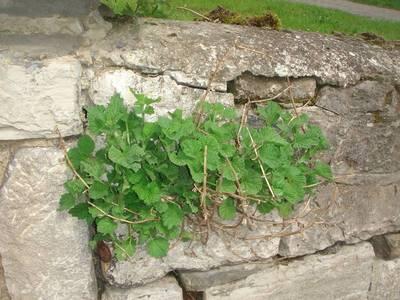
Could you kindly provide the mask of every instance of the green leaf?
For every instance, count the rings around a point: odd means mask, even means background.
[[[149,184],[143,182],[134,186],[133,189],[137,194],[140,199],[144,201],[147,205],[150,205],[161,200],[161,195],[160,190],[158,186],[154,181]]]
[[[169,204],[167,209],[162,216],[162,221],[163,225],[170,229],[181,224],[183,220],[183,214],[182,209],[178,206],[174,204]]]
[[[249,174],[248,174],[240,180],[241,187],[243,191],[247,194],[257,195],[261,190],[262,188],[262,180],[261,175],[258,170],[253,175]]]
[[[260,203],[257,207],[257,208],[260,213],[265,214],[269,213],[276,207],[270,202],[264,202]]]
[[[89,197],[92,199],[99,199],[104,197],[108,195],[109,191],[108,190],[108,186],[105,184],[101,182],[97,181],[95,181],[91,186],[89,190]]]
[[[169,248],[169,244],[167,239],[163,238],[157,238],[150,240],[147,244],[147,251],[149,254],[150,255],[154,257],[159,258],[166,256]]]
[[[280,150],[278,146],[271,144],[267,144],[265,145],[259,149],[259,153],[261,161],[266,164],[269,168],[274,169],[278,168],[282,163],[280,154]]]
[[[259,114],[261,115],[266,122],[267,124],[267,126],[269,126],[276,122],[280,116],[280,115],[282,111],[281,107],[276,103],[271,101],[264,107],[258,109]]]
[[[279,213],[281,217],[285,218],[289,217],[293,210],[293,206],[292,204],[287,202],[282,202],[284,203],[281,203],[277,206]]]
[[[67,155],[71,162],[74,168],[78,170],[81,162],[83,160],[86,158],[84,155],[82,155],[78,149],[79,148],[73,148],[69,150],[68,149]]]
[[[109,234],[111,235],[116,230],[117,226],[117,224],[108,217],[104,217],[97,221],[97,231],[100,233],[105,234]]]
[[[236,209],[234,200],[230,198],[228,198],[223,201],[223,202],[219,207],[219,214],[222,219],[227,220],[233,220],[236,215]]]
[[[266,127],[262,129],[261,128],[260,132],[265,142],[272,143],[279,145],[287,145],[288,143],[285,139],[280,136],[272,127]]]
[[[131,257],[135,254],[136,248],[136,243],[132,238],[128,237],[127,239],[120,241],[115,241],[114,244],[115,242],[114,252],[117,259],[119,261],[127,259]]]
[[[141,161],[145,153],[143,149],[140,146],[136,145],[131,145],[124,153],[120,150],[113,146],[110,147],[108,154],[109,159],[114,162],[127,168],[134,169],[132,170],[137,171],[139,170],[141,166],[139,162]]]
[[[72,216],[76,217],[79,219],[86,219],[89,223],[92,219],[91,215],[90,215],[88,210],[89,206],[87,203],[79,203],[70,209],[69,212]]]
[[[73,195],[77,195],[82,194],[85,189],[85,187],[82,181],[78,179],[72,179],[70,180],[65,182],[64,185],[65,189],[71,194]]]
[[[105,108],[102,106],[97,105],[99,106],[94,106],[90,107],[87,109],[88,119],[88,127],[91,132],[95,134],[99,134],[105,131]]]
[[[220,186],[220,190],[219,191],[223,193],[235,193],[236,191],[236,186],[235,182],[230,180],[224,179],[223,180]]]
[[[320,176],[329,180],[332,180],[333,178],[331,167],[327,164],[322,162],[317,162],[314,169],[316,174]]]
[[[81,154],[85,156],[87,156],[91,155],[95,148],[95,145],[92,139],[88,135],[84,135],[80,137],[78,141],[78,149]]]
[[[75,197],[69,193],[68,193],[61,195],[60,201],[59,210],[68,210],[72,208],[75,204]]]
[[[119,94],[115,94],[111,97],[109,105],[106,107],[105,112],[105,126],[111,129],[115,127],[120,121],[126,121],[128,116],[127,109],[123,104],[123,100]]]

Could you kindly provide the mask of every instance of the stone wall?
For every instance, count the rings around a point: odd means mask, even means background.
[[[204,23],[151,20],[139,20],[139,24],[112,24],[105,22],[96,11],[85,17],[72,13],[59,17],[46,15],[12,16],[9,10],[0,15],[0,264],[0,299],[108,299],[182,299],[192,293],[206,299],[400,299],[400,259],[400,50],[389,50],[352,38]],[[217,101],[240,110],[245,101],[281,95],[274,100],[289,108],[288,81],[298,110],[308,114],[313,122],[322,127],[333,148],[322,158],[331,164],[336,178],[334,183],[321,185],[315,195],[297,207],[291,219],[283,219],[274,212],[263,217],[263,222],[255,222],[251,228],[242,225],[235,238],[217,231],[212,234],[207,245],[180,242],[164,259],[152,259],[140,248],[130,261],[99,265],[88,247],[89,229],[86,224],[57,211],[57,201],[63,190],[63,181],[72,175],[66,166],[55,130],[56,126],[71,145],[84,130],[86,121],[83,108],[93,104],[107,104],[109,96],[118,91],[129,106],[136,100],[128,88],[162,99],[155,109],[158,116],[178,108],[189,114],[206,89],[210,75],[220,59],[223,64],[211,86],[207,101]],[[0,1],[0,8],[10,4],[6,1]],[[252,115],[249,122],[257,122],[256,116]],[[259,235],[269,238],[252,240]],[[300,232],[290,236],[285,232]]]

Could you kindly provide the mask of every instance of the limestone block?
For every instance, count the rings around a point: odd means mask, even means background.
[[[32,138],[44,138],[57,137],[55,130],[56,125],[64,136],[76,135],[82,132],[82,124],[80,116],[80,106],[78,102],[80,91],[79,85],[81,69],[80,62],[70,57],[64,57],[40,61],[30,61],[24,65],[11,63],[5,58],[0,57],[0,140],[14,140]]]
[[[37,299],[80,300],[92,300],[97,298],[97,292],[92,257],[88,245],[89,235],[87,225],[65,213],[57,212],[59,199],[64,190],[63,184],[70,174],[63,159],[63,151],[56,148],[23,148],[17,152],[9,167],[6,180],[0,192],[0,248],[7,287],[12,299],[25,300]]]
[[[388,261],[382,260],[377,260],[374,264],[373,274],[370,291],[368,296],[370,300],[391,299],[400,299],[400,259],[397,259]]]
[[[107,287],[101,298],[103,300],[134,300],[138,299],[155,300],[183,300],[182,290],[178,284],[175,278],[171,276],[168,276],[159,280],[149,284],[135,288],[121,289],[113,287]]]
[[[269,299],[286,300],[299,299],[316,300],[325,299],[329,300],[344,299],[367,299],[368,291],[371,282],[374,260],[374,253],[372,247],[369,243],[362,243],[352,246],[345,246],[336,253],[320,254],[307,256],[301,259],[292,261],[287,264],[280,264],[249,276],[245,279],[232,283],[213,287],[205,291],[205,299],[210,300],[240,300],[245,299],[260,300]]]
[[[1,257],[0,255],[0,300],[10,300],[10,299],[7,288],[5,281],[4,275],[4,271],[2,266]]]
[[[121,69],[117,70],[107,71],[99,75],[94,81],[89,91],[90,97],[95,104],[106,104],[114,93],[120,93],[124,99],[127,105],[132,105],[136,98],[130,90],[131,89],[137,93],[141,93],[154,99],[161,98],[160,102],[154,105],[156,115],[165,115],[177,109],[181,109],[184,113],[188,114],[195,108],[196,104],[204,92],[204,90],[179,85],[176,81],[165,75],[155,76],[143,76],[129,70]],[[231,94],[211,92],[206,100],[212,102],[217,102],[222,103],[228,106],[233,106],[233,97]]]

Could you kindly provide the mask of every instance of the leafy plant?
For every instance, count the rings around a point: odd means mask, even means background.
[[[168,5],[168,0],[101,0],[101,2],[112,10],[116,15],[123,16],[152,16],[159,17],[163,16],[163,12]]]
[[[197,215],[200,226],[206,226],[217,217],[228,220],[245,213],[245,206],[252,206],[264,214],[276,208],[282,216],[288,216],[294,206],[320,182],[318,178],[332,179],[330,167],[315,159],[316,154],[329,147],[319,128],[308,123],[307,115],[293,116],[273,102],[258,108],[257,112],[264,125],[259,128],[251,127],[239,120],[235,109],[226,107],[221,104],[202,102],[193,116],[184,117],[181,110],[177,110],[166,117],[161,117],[154,123],[146,121],[146,116],[154,114],[153,105],[156,101],[139,94],[135,94],[137,101],[131,110],[127,110],[120,95],[114,95],[107,107],[97,105],[88,109],[88,128],[91,135],[104,137],[104,144],[96,148],[94,141],[89,135],[81,135],[76,147],[69,150],[66,157],[75,174],[74,178],[65,183],[66,193],[60,198],[60,209],[68,211],[71,215],[96,225],[97,231],[91,244],[104,240],[112,242],[117,259],[125,259],[133,255],[138,244],[145,245],[149,254],[155,257],[162,257],[167,254],[170,240],[197,238],[195,232],[188,232],[184,224],[185,218]],[[115,231],[124,225],[128,232],[121,238]]]

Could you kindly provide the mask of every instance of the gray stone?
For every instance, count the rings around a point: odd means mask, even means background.
[[[78,102],[80,92],[79,83],[81,71],[80,63],[72,57],[65,57],[40,61],[34,61],[26,62],[25,65],[15,64],[5,57],[0,57],[0,140],[11,140],[46,137],[46,138],[57,137],[55,130],[56,125],[63,136],[67,136],[80,134],[83,130],[80,115],[80,106]]]
[[[2,260],[0,255],[0,300],[10,300],[10,299],[7,288],[5,281],[4,275],[4,271],[2,265]]]
[[[18,151],[8,169],[7,178],[0,192],[0,248],[7,287],[12,299],[74,299],[79,300],[86,299],[91,300],[96,299],[97,293],[95,277],[91,254],[87,242],[89,238],[87,225],[65,213],[57,212],[59,199],[64,190],[63,183],[71,175],[63,159],[63,151],[56,148],[26,148]]]
[[[87,14],[89,11],[97,6],[98,0],[71,0],[67,1],[59,0],[37,0],[33,1],[29,0],[0,0],[0,13],[4,13],[12,15],[19,15],[36,17],[43,16],[55,15],[70,16],[78,16]]]
[[[255,76],[248,72],[246,72],[238,77],[231,83],[235,99],[242,100],[252,100],[267,99],[275,97],[280,94],[282,94],[276,99],[287,102],[291,100],[292,97],[295,102],[305,102],[310,100],[315,97],[316,87],[316,79],[310,78],[294,79],[290,80],[290,90],[288,90],[289,82],[284,78],[269,78],[262,76]]]
[[[0,144],[0,187],[1,187],[6,169],[11,155],[11,150],[9,145],[7,144]]]
[[[400,258],[400,233],[396,233],[392,234],[387,234],[385,235],[385,239],[386,239],[390,249],[390,259],[396,258]]]
[[[395,299],[400,299],[400,259],[396,259],[389,261],[379,260],[375,261],[373,268],[373,275],[370,290],[368,296],[368,300]]]
[[[272,260],[268,262],[261,261],[252,263],[247,263],[229,266],[222,266],[218,268],[207,271],[179,271],[179,279],[185,290],[190,291],[195,291],[200,292],[212,287],[225,284],[243,279],[250,275],[258,272],[272,266],[275,262]]]
[[[384,185],[377,179],[368,184],[356,185],[330,184],[321,187],[317,190],[315,198],[310,202],[311,212],[297,218],[298,224],[288,224],[288,229],[293,231],[301,230],[302,234],[288,236],[281,239],[279,254],[285,256],[297,256],[312,253],[326,248],[341,240],[350,243],[368,239],[373,236],[400,230],[400,203],[398,199],[398,189],[400,185],[399,173],[396,178],[391,178],[392,182],[388,182]],[[295,216],[302,214],[304,203],[297,208]]]
[[[120,69],[116,70],[106,71],[98,75],[92,83],[89,93],[91,100],[96,104],[106,104],[114,93],[120,93],[127,105],[132,105],[135,101],[135,97],[130,90],[131,89],[138,93],[142,93],[154,99],[161,98],[160,102],[154,105],[156,116],[165,115],[177,109],[181,109],[186,114],[191,113],[204,92],[204,90],[179,85],[176,81],[165,75],[155,76],[144,76],[136,73],[130,70]],[[234,103],[232,94],[211,92],[206,100],[212,102],[218,102],[232,107]]]
[[[251,226],[242,225],[234,229],[227,228],[223,231],[216,228],[209,235],[208,242],[204,245],[200,241],[184,242],[180,241],[171,247],[166,257],[159,259],[151,257],[147,254],[144,248],[140,247],[136,251],[135,256],[130,259],[125,261],[113,262],[110,268],[104,275],[111,285],[123,287],[138,286],[158,279],[164,276],[169,272],[173,270],[199,270],[203,271],[218,267],[223,265],[236,264],[250,261],[268,259],[274,256],[278,253],[279,237],[274,237],[274,234],[278,234],[281,229],[281,219],[275,212],[269,215],[257,217],[265,221],[256,222]]]
[[[12,33],[30,34],[39,33],[49,35],[58,33],[61,34],[77,35],[82,34],[84,29],[81,23],[78,18],[66,17],[53,17],[33,18],[29,17],[19,16],[18,17],[0,13],[0,32],[5,33],[5,32]]]
[[[298,260],[291,261],[287,264],[282,264],[266,269],[261,272],[251,275],[245,279],[229,284],[213,287],[205,291],[205,298],[208,300],[220,300],[224,299],[235,300],[250,299],[254,300],[275,299],[280,300],[305,299],[309,300],[332,299],[367,299],[368,291],[371,282],[374,259],[374,253],[372,247],[369,243],[363,243],[353,246],[345,246],[336,253],[311,255]]]
[[[103,300],[134,300],[138,299],[157,300],[183,300],[182,290],[178,284],[175,278],[171,276],[168,276],[159,280],[149,284],[135,288],[123,289],[112,287],[107,287],[101,298]]]
[[[392,234],[387,234],[378,236],[374,236],[371,240],[372,244],[373,244],[376,255],[381,258],[386,259],[391,259],[400,258],[400,233],[394,233]]]
[[[111,23],[105,21],[97,10],[96,10],[92,12],[85,18],[83,23],[86,31],[83,35],[83,38],[87,40],[89,43],[93,41],[100,40],[104,39],[109,31],[110,31],[112,27]]]
[[[141,19],[140,24],[140,31],[128,24],[112,31],[104,41],[99,41],[92,48],[96,53],[100,65],[125,67],[153,74],[165,74],[169,72],[179,72],[182,84],[205,87],[218,61],[223,61],[222,66],[215,79],[214,86],[220,87],[240,76],[247,71],[256,76],[262,76],[270,78],[316,78],[319,84],[345,86],[355,84],[362,78],[386,77],[400,84],[400,66],[398,50],[389,51],[353,38],[338,37],[316,33],[274,31],[251,27],[226,25],[201,22],[184,22],[165,20],[155,20]]]

